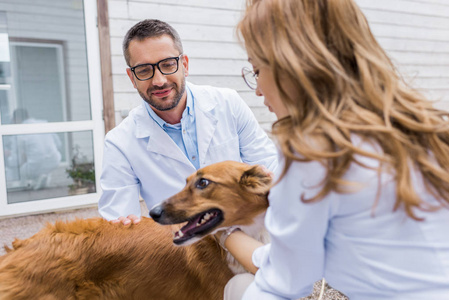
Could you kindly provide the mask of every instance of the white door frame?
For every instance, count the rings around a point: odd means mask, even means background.
[[[95,0],[84,0],[84,13],[87,50],[90,97],[92,120],[87,121],[59,122],[35,124],[22,124],[0,125],[0,218],[62,210],[72,208],[77,208],[95,205],[98,201],[101,191],[99,182],[101,171],[102,158],[104,134],[104,124],[102,116],[102,99],[100,62],[99,41],[97,25],[97,8]],[[5,166],[3,148],[3,135],[28,134],[50,133],[86,131],[92,131],[96,180],[96,193],[32,201],[10,204],[7,203],[6,179],[4,167]]]

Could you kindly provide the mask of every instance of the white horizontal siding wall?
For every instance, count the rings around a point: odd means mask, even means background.
[[[437,107],[449,110],[449,0],[356,0],[367,17],[374,35],[387,52],[406,81],[413,87],[424,93],[430,100],[435,101]]]
[[[253,91],[248,88],[241,77],[241,68],[248,65],[246,53],[237,41],[235,33],[235,27],[241,16],[244,1],[240,0],[215,1],[207,0],[162,0],[156,1],[146,0],[109,0],[109,8],[111,43],[113,79],[116,115],[126,115],[127,111],[140,103],[141,99],[134,89],[125,72],[126,65],[122,53],[121,45],[124,36],[129,28],[140,20],[147,18],[156,18],[167,22],[173,26],[179,33],[183,42],[184,51],[189,57],[190,70],[188,80],[194,83],[233,88],[238,91],[253,110],[257,118],[263,127],[270,128],[272,121],[276,118],[263,105],[263,100],[255,96]]]
[[[132,86],[125,72],[126,67],[121,48],[123,36],[132,25],[145,18],[157,18],[169,23],[178,30],[183,41],[185,52],[190,58],[190,75],[188,79],[194,83],[235,88],[252,109],[262,126],[268,130],[276,117],[263,106],[263,100],[255,95],[244,83],[240,74],[242,66],[248,65],[246,54],[235,38],[235,26],[241,16],[244,0],[215,1],[211,0],[109,0],[109,9],[115,106],[118,118],[117,123],[121,121],[121,116],[126,116],[127,112],[140,103],[141,99]],[[357,0],[368,19],[377,38],[412,85],[424,91],[429,98],[443,100],[440,106],[449,109],[449,0]]]

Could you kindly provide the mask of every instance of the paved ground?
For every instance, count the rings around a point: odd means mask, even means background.
[[[16,238],[23,239],[30,237],[39,231],[48,222],[53,222],[57,220],[71,220],[77,218],[87,218],[99,216],[96,206],[95,208],[89,208],[65,212],[51,213],[36,215],[12,218],[4,219],[0,219],[0,255],[6,254],[5,253],[3,245],[11,246],[11,242]]]
[[[95,207],[68,211],[43,214],[19,217],[4,219],[0,219],[0,255],[6,254],[5,253],[3,245],[11,246],[12,241],[16,238],[21,239],[27,238],[33,235],[43,228],[47,222],[53,223],[57,220],[72,220],[76,218],[85,218],[98,217],[100,216],[95,205]],[[142,215],[148,216],[148,210],[143,202],[141,202]]]
[[[336,290],[335,290],[326,283],[325,284],[323,288],[322,281],[317,281],[314,285],[313,293],[307,297],[301,298],[297,300],[318,300],[316,299],[325,300],[348,300],[348,298],[343,294]]]

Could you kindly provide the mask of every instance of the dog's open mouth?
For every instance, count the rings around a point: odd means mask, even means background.
[[[201,213],[195,216],[189,220],[187,224],[178,231],[174,233],[174,237],[173,242],[176,244],[181,244],[188,240],[197,235],[204,235],[209,232],[219,224],[223,221],[223,214],[221,210],[217,209],[213,209]]]

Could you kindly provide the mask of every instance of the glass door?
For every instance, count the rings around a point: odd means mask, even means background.
[[[61,1],[43,0],[39,1],[27,0],[0,0],[0,217],[56,210],[89,205],[97,202],[99,193],[99,179],[102,147],[104,132],[101,111],[102,102],[101,91],[98,40],[98,31],[96,25],[96,1],[66,0]]]

